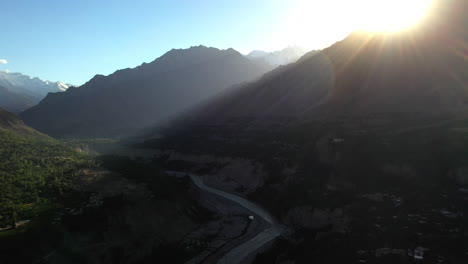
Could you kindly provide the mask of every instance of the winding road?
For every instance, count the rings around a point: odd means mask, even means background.
[[[242,244],[234,248],[222,257],[217,263],[220,264],[237,264],[242,262],[245,258],[276,238],[283,233],[283,227],[276,222],[273,216],[259,206],[243,198],[230,193],[215,189],[205,185],[200,177],[195,175],[182,172],[168,171],[168,173],[178,176],[183,176],[188,175],[196,186],[203,190],[230,200],[242,206],[260,217],[270,224],[270,227],[261,232],[254,237]]]

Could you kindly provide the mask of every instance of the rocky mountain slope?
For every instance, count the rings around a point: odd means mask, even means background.
[[[67,90],[67,92],[58,94],[50,94],[38,105],[23,113],[21,117],[31,126],[41,131],[51,135],[63,137],[116,137],[128,134],[167,118],[221,91],[225,88],[239,83],[254,80],[273,67],[261,62],[252,62],[233,49],[223,50],[199,46],[184,50],[172,50],[149,64],[145,63],[137,68],[120,70],[108,76],[97,75],[81,87]]]

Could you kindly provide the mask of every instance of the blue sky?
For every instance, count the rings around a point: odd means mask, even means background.
[[[79,86],[97,74],[109,74],[118,69],[138,66],[144,62],[150,62],[173,48],[186,48],[200,44],[225,49],[231,47],[244,53],[257,49],[270,51],[280,49],[290,45],[300,45],[310,49],[321,48],[331,40],[337,40],[335,36],[328,36],[327,41],[304,41],[291,35],[290,32],[301,32],[296,34],[313,34],[314,27],[299,27],[288,22],[298,18],[294,10],[303,9],[302,0],[219,0],[215,1],[201,0],[152,0],[134,1],[82,0],[73,1],[63,0],[16,0],[1,2],[2,38],[0,44],[0,70],[8,70],[38,77],[45,80],[70,82]],[[304,17],[312,16],[318,10],[311,10]],[[310,28],[310,32],[302,32]],[[7,60],[6,65],[1,60]]]

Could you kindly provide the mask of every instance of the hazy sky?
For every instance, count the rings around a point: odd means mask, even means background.
[[[137,66],[144,62],[150,62],[173,48],[186,48],[200,44],[225,49],[231,47],[243,53],[256,49],[269,51],[283,48],[289,45],[299,45],[309,49],[322,48],[345,36],[350,30],[345,21],[337,21],[336,16],[340,14],[340,8],[333,4],[323,5],[324,1],[288,0],[218,0],[214,1],[202,0],[127,0],[91,0],[68,1],[62,0],[16,0],[1,2],[1,19],[3,23],[0,45],[0,70],[9,70],[52,81],[63,81],[78,85],[82,84],[97,74],[109,74],[118,69]]]

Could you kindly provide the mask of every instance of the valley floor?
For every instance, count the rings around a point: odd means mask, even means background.
[[[253,237],[229,251],[221,258],[216,262],[220,264],[230,264],[241,263],[248,257],[256,254],[258,250],[278,237],[279,237],[285,228],[278,224],[274,217],[264,209],[253,203],[243,198],[233,194],[212,188],[204,184],[202,178],[193,174],[189,174],[182,172],[169,171],[168,173],[177,176],[181,176],[188,175],[196,186],[203,190],[232,201],[242,206],[251,212],[253,214],[248,218],[253,221],[255,217],[259,217],[269,224],[270,226]]]

